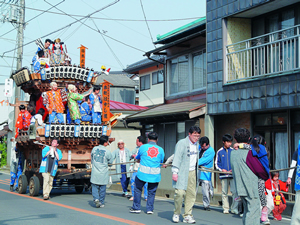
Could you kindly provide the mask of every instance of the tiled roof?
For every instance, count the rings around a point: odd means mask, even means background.
[[[97,79],[96,85],[97,85],[101,83],[105,80],[113,84],[113,86],[122,87],[134,87],[137,85],[134,81],[127,77],[127,73],[123,72],[118,73],[110,72],[109,75],[105,75],[105,74],[100,75]]]
[[[158,65],[159,63],[154,61],[147,58],[142,60],[141,60],[135,63],[128,65],[126,69],[123,70],[130,73],[132,73],[132,71],[136,71],[140,69],[143,69],[144,66],[149,67],[153,65]],[[163,63],[165,59],[165,56],[154,55],[150,57],[154,59],[154,60],[161,61]]]
[[[120,102],[110,100],[110,109],[112,110],[129,111],[140,111],[148,109],[148,107],[145,107],[131,104]]]

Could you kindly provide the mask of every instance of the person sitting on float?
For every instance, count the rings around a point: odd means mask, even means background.
[[[60,123],[64,123],[64,119],[63,114],[65,108],[62,100],[62,96],[61,92],[57,87],[57,83],[55,82],[51,82],[50,85],[51,90],[46,92],[46,96],[47,100],[46,103],[46,107],[49,112],[49,122],[50,124],[55,122],[55,116],[57,119],[59,124]]]
[[[34,72],[39,72],[41,67],[41,64],[46,67],[50,66],[46,64],[45,63],[40,61],[48,61],[49,64],[49,62],[51,53],[50,48],[49,48],[52,42],[50,39],[46,39],[44,45],[44,47],[40,39],[39,38],[36,42],[37,45],[39,46],[37,51],[35,55],[32,60]],[[43,59],[45,60],[42,60]]]
[[[89,95],[89,98],[93,107],[92,108],[92,120],[93,124],[101,124],[101,115],[102,111],[101,107],[102,101],[102,97],[100,93],[100,88],[99,86],[95,86],[93,89],[93,93]]]
[[[77,92],[77,88],[75,85],[69,84],[68,87],[69,92],[68,95],[68,106],[70,113],[71,120],[76,124],[80,124],[81,115],[80,114],[79,107],[77,102],[78,100],[82,100],[85,97],[91,94],[92,90],[92,89],[87,93],[83,95],[78,93]]]
[[[87,96],[83,99],[85,100],[81,103],[80,108],[81,118],[82,122],[91,122],[92,120],[92,110],[91,112],[92,106],[90,100],[88,96]]]
[[[28,129],[30,125],[31,117],[32,117],[30,113],[26,110],[24,105],[20,105],[19,108],[20,112],[19,112],[15,126],[16,130],[15,134],[15,138],[17,138],[20,130],[28,130]]]

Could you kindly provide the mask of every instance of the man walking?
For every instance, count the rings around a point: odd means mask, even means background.
[[[56,174],[58,166],[58,161],[62,159],[62,154],[60,150],[56,147],[59,145],[59,140],[55,138],[51,141],[51,146],[46,146],[42,151],[42,160],[39,173],[42,173],[43,179],[43,196],[44,200],[48,200],[52,189],[53,184],[53,180]]]
[[[260,225],[260,203],[258,191],[258,177],[255,175],[247,164],[246,161],[249,151],[252,155],[251,150],[243,148],[239,148],[239,150],[232,151],[231,156],[231,165],[233,177],[234,181],[235,179],[237,193],[240,197],[243,203],[244,208],[243,219],[243,225]],[[234,133],[234,137],[237,143],[242,143],[246,144],[249,140],[250,136],[249,130],[242,128],[237,128]]]
[[[100,145],[93,148],[91,154],[91,162],[92,166],[91,177],[90,182],[91,180],[92,192],[93,200],[95,204],[96,208],[103,208],[105,205],[106,186],[108,183],[109,178],[108,171],[108,164],[111,164],[113,161],[112,153],[108,150],[107,151],[106,147],[109,143],[108,140],[108,136],[106,136],[102,135],[99,141]]]
[[[237,197],[235,185],[232,174],[225,174],[219,173],[219,177],[221,181],[222,189],[222,203],[223,211],[224,215],[229,213],[228,191],[229,185],[232,195],[231,213],[238,214],[238,202],[233,199],[237,198]],[[229,134],[225,134],[222,138],[223,143],[223,147],[219,149],[216,155],[215,163],[216,169],[222,172],[231,172],[230,157],[233,150],[233,148],[231,148],[232,140],[233,142],[233,137]]]
[[[148,196],[146,210],[147,208],[147,214],[153,214],[155,196],[158,184],[161,179],[161,163],[163,163],[165,154],[163,149],[157,145],[158,136],[156,132],[150,132],[148,135],[148,144],[142,145],[139,150],[136,159],[140,164],[135,181],[135,185],[133,205],[129,212],[134,213],[141,213],[141,195],[143,186],[148,182]]]
[[[132,197],[128,200],[133,201],[134,197],[135,181],[135,180],[139,166],[140,164],[135,160],[135,162],[133,166],[133,171],[132,176],[130,181],[131,183],[131,185]],[[145,138],[142,136],[138,136],[136,142],[137,147],[131,152],[131,158],[133,157],[135,159],[140,147],[144,144],[145,144]],[[144,198],[147,202],[147,191],[148,183],[145,183],[144,188]]]
[[[189,135],[184,139],[178,141],[175,147],[175,150],[173,162],[172,173],[173,187],[175,188],[174,201],[175,208],[174,213],[172,218],[173,222],[178,223],[181,212],[183,198],[185,198],[185,207],[183,217],[184,217],[183,222],[188,223],[196,223],[192,215],[192,209],[196,199],[197,175],[198,150],[199,148],[198,139],[199,141],[201,131],[199,127],[193,125],[189,130]]]
[[[200,149],[198,165],[208,169],[213,169],[213,162],[215,154],[215,153],[214,149],[210,146],[208,137],[204,136],[199,141],[200,145]],[[203,200],[204,210],[210,211],[210,195],[213,195],[213,189],[211,181],[211,172],[201,171],[200,176],[200,181],[202,188]]]

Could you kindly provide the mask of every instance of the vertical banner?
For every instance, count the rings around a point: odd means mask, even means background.
[[[109,81],[103,80],[105,81],[101,83],[102,85],[102,120],[103,122],[107,122],[109,121],[111,116],[110,109],[110,85],[114,85],[108,82]]]
[[[85,52],[86,50],[84,49],[88,49],[88,48],[82,45],[79,47],[80,51],[80,67],[85,67]]]

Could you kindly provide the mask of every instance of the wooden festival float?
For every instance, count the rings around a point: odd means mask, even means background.
[[[27,131],[21,130],[15,140],[25,157],[25,162],[23,174],[19,179],[19,193],[23,194],[27,192],[27,186],[29,186],[29,193],[32,197],[38,195],[39,191],[42,187],[43,179],[39,171],[40,164],[42,159],[42,149],[46,146],[50,146],[53,138],[57,138],[61,141],[58,147],[62,152],[63,158],[59,161],[59,165],[53,185],[54,188],[66,188],[75,187],[76,193],[81,193],[84,189],[87,190],[90,186],[91,164],[91,152],[94,146],[99,145],[99,139],[101,135],[105,135],[110,136],[111,130],[117,123],[117,119],[122,113],[111,114],[109,109],[110,85],[108,81],[101,83],[102,87],[102,124],[98,125],[83,123],[79,125],[73,124],[52,124],[46,123],[46,127],[36,129],[36,126]],[[75,84],[80,94],[86,92],[95,85],[97,78],[102,72],[105,77],[105,69],[101,72],[96,73],[93,69],[85,68],[84,65],[65,65],[61,64],[44,68],[38,73],[31,73],[28,68],[23,68],[15,72],[11,76],[17,86],[30,95],[36,101],[43,96],[43,92],[50,91],[50,83],[54,80],[57,84],[59,89],[63,89],[69,84]],[[16,103],[10,105],[15,107],[15,115],[17,116],[19,112],[19,107],[21,104],[28,105],[29,102],[20,101],[16,98]],[[110,142],[114,141],[114,138],[110,137]]]

